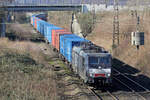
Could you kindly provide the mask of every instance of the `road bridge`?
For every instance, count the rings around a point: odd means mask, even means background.
[[[45,6],[1,6],[0,9],[6,11],[20,12],[24,11],[22,12],[28,12],[43,11],[82,11],[82,5],[53,5],[47,6],[43,5]]]
[[[12,0],[12,2],[0,2],[0,10],[9,11],[19,12],[22,11],[30,12],[39,11],[82,11],[83,1],[84,0]]]

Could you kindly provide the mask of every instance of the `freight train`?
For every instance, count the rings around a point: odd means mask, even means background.
[[[75,74],[79,75],[84,81],[84,82],[89,84],[110,85],[112,84],[112,59],[111,54],[107,52],[105,49],[94,44],[90,41],[86,39],[80,37],[60,27],[54,25],[45,21],[42,17],[44,15],[40,14],[36,14],[38,15],[32,15],[31,18],[31,24],[40,34],[44,36],[44,37],[53,48],[55,48],[56,51],[58,51],[59,55],[63,60],[67,61],[73,70]]]

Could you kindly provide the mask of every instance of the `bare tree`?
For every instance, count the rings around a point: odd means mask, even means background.
[[[78,20],[82,30],[82,34],[84,38],[88,36],[90,34],[91,34],[94,28],[93,19],[93,15],[90,13],[84,13],[86,14],[81,14],[78,16]]]

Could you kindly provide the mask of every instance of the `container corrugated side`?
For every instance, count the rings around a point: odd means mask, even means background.
[[[69,34],[73,34],[71,32],[65,31],[67,32],[63,31],[65,32],[57,32],[55,36],[55,42],[54,46],[59,52],[60,48],[60,36],[62,35]]]
[[[38,18],[36,21],[37,27],[37,31],[40,32],[40,20]]]
[[[59,30],[55,29],[56,30],[52,30],[52,45],[54,48],[56,43],[55,42],[55,37],[57,33],[58,32],[66,32],[66,30],[64,29],[57,29]]]
[[[40,32],[44,37],[44,27],[45,21],[41,20],[40,25]]]
[[[78,46],[81,45],[82,42],[89,42],[85,39],[81,38],[66,38],[64,44],[65,44],[64,47],[64,52],[65,50],[64,54],[65,58],[71,63],[72,59],[72,49],[74,46]]]
[[[70,38],[77,37],[77,35],[73,34],[63,34],[65,35],[60,35],[60,51],[58,52],[62,53],[60,54],[64,56],[64,42],[65,38]]]
[[[44,27],[44,37],[46,37],[47,33],[47,27],[49,27],[54,26],[54,25],[47,22],[45,22]]]
[[[35,16],[34,21],[34,28],[37,29],[37,18]]]
[[[59,27],[52,25],[54,26],[51,26],[47,27],[47,33],[46,37],[50,44],[52,41],[52,30],[57,30],[61,29],[59,30],[63,29]]]

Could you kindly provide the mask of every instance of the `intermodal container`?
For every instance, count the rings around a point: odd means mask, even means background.
[[[35,16],[34,21],[34,28],[37,29],[37,18]]]
[[[35,16],[31,17],[33,18],[33,26],[35,29]]]
[[[39,21],[40,19],[36,17],[35,18],[35,27],[39,32],[38,27],[39,29],[38,25],[39,27]]]
[[[47,32],[46,37],[48,40],[50,44],[52,41],[52,30],[61,30],[62,28],[52,25],[52,26],[47,27]]]
[[[59,30],[61,29],[57,30],[52,30],[52,46],[55,47],[55,37],[58,32],[66,32],[68,30],[64,29]]]
[[[44,27],[45,21],[41,20],[40,23],[40,32],[44,37]]]
[[[46,13],[43,13],[39,14],[36,16],[42,20],[46,21],[47,19],[47,14]]]
[[[41,31],[41,20],[38,19],[37,24],[37,28],[38,32],[40,32],[41,35],[40,29]]]
[[[72,60],[72,48],[75,46],[80,46],[82,42],[88,42],[88,40],[81,38],[75,37],[77,38],[65,38],[64,43],[64,52],[65,50],[64,55],[65,57],[71,64]]]
[[[65,38],[72,38],[79,37],[77,35],[73,34],[63,34],[65,35],[60,35],[60,51],[59,51],[64,57],[64,42]]]
[[[70,32],[66,31],[62,32],[56,31],[56,34],[54,34],[54,46],[59,52],[60,48],[60,36],[62,35],[69,34],[73,34]]]
[[[60,52],[70,63],[72,60],[72,49],[74,46],[78,46],[82,43],[80,42],[88,42],[88,40],[81,38],[78,36],[74,34],[68,34],[60,36]]]
[[[44,37],[46,37],[47,33],[47,27],[54,26],[54,25],[47,22],[45,22],[44,27]]]
[[[39,33],[40,31],[40,20],[38,18],[36,21],[37,27],[38,28],[36,28]]]

